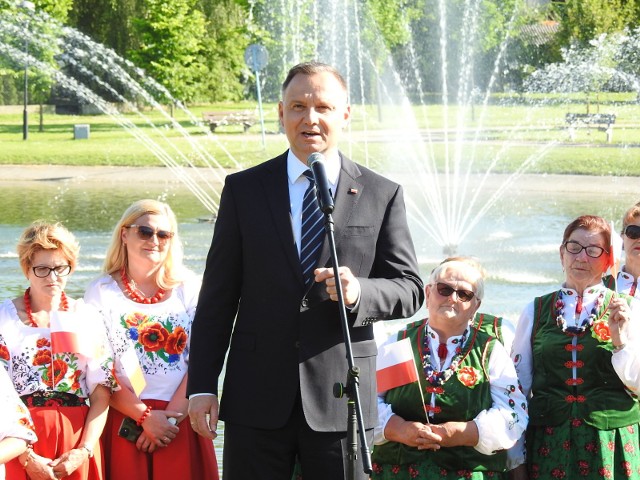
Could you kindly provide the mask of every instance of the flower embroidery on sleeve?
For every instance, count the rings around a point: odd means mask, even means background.
[[[8,362],[10,358],[9,352],[6,346],[2,344],[0,344],[0,360],[3,360],[4,362]]]

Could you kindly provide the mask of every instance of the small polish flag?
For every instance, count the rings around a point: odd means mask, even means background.
[[[52,350],[52,354],[67,353],[76,353],[89,358],[95,357],[97,353],[97,347],[95,338],[83,322],[83,318],[74,312],[58,311],[53,311],[51,314],[50,326]]]
[[[119,382],[129,386],[132,391],[138,396],[145,389],[146,383],[137,355],[134,349],[132,348],[124,352],[119,359],[120,366],[124,377],[117,375]]]
[[[409,337],[382,347],[378,350],[376,374],[377,382],[377,389],[379,393],[414,382],[418,381],[418,373]]]
[[[610,272],[613,278],[613,281],[616,282],[620,266],[622,254],[623,244],[623,240],[619,233],[615,230],[613,221],[611,221],[611,234],[610,257],[609,268],[610,266]]]

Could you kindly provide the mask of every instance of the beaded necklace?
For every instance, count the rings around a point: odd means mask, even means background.
[[[461,339],[454,339],[452,343],[457,343],[454,356],[449,367],[441,371],[435,370],[431,362],[431,353],[428,328],[428,322],[425,326],[425,330],[423,336],[423,347],[422,364],[425,376],[428,382],[433,386],[441,386],[453,375],[460,363],[463,357],[463,353],[462,348],[465,344],[469,329],[465,329]]]
[[[23,298],[28,321],[30,326],[37,328],[40,328],[38,324],[34,321],[32,309],[30,299],[30,287],[25,290]],[[68,311],[68,300],[63,290],[61,293],[60,302],[58,310],[63,311]]]
[[[157,290],[155,294],[151,297],[146,297],[140,294],[134,282],[128,278],[125,267],[123,267],[120,272],[122,283],[127,294],[132,300],[138,303],[149,304],[153,304],[157,303],[165,296],[166,292],[165,290],[161,288]]]
[[[583,320],[580,325],[568,326],[563,314],[565,304],[563,300],[564,294],[562,288],[558,293],[558,297],[555,304],[556,310],[556,322],[563,332],[573,335],[578,335],[585,332],[589,328],[592,326],[604,301],[604,293],[602,290],[597,296],[592,309],[588,317]],[[580,315],[582,308],[581,298],[578,296],[578,302],[576,306],[576,313]],[[570,296],[573,292],[569,290],[566,291]]]

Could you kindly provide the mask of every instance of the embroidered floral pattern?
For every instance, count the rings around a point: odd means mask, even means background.
[[[457,372],[457,377],[460,382],[467,387],[474,388],[478,382],[480,378],[481,372],[473,367],[471,366],[466,366],[461,368]]]
[[[566,424],[556,427],[534,427],[528,440],[531,454],[529,468],[530,478],[548,479],[555,478],[570,480],[581,478],[636,478],[640,470],[640,460],[634,447],[637,443],[637,434],[635,428],[624,427],[610,430],[598,430],[591,427],[578,418],[569,418]]]
[[[593,323],[592,330],[592,337],[600,342],[606,344],[601,347],[612,350],[613,346],[608,322],[607,320],[599,320]]]
[[[12,382],[19,395],[28,395],[37,392],[62,392],[85,398],[89,397],[90,390],[97,383],[113,390],[118,386],[112,373],[113,359],[108,357],[104,345],[101,345],[100,356],[89,363],[87,358],[77,353],[63,352],[52,354],[50,334],[47,329],[35,329],[31,327],[24,327],[17,315],[12,303],[8,300],[0,309],[0,357],[0,361],[10,373]],[[90,310],[78,310],[80,316]],[[82,322],[94,322],[83,317]],[[87,382],[87,375],[90,375],[90,386]],[[90,312],[98,314],[92,308]],[[102,325],[96,322],[96,326]]]
[[[128,337],[135,342],[136,349],[145,353],[150,360],[157,358],[166,363],[172,363],[176,362],[187,347],[188,336],[185,330],[182,326],[175,326],[171,321],[171,317],[162,321],[152,315],[146,315],[140,312],[136,312],[131,314],[121,316],[120,324],[127,329]]]

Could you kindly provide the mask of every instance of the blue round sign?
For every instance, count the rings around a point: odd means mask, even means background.
[[[259,71],[265,68],[268,62],[268,54],[266,49],[264,46],[257,44],[250,44],[246,49],[244,55],[245,62],[250,69],[254,71]]]

